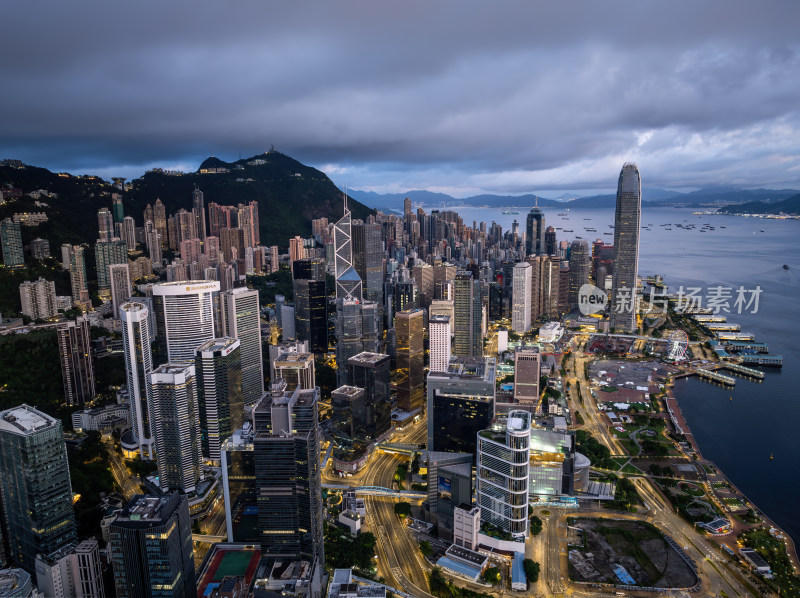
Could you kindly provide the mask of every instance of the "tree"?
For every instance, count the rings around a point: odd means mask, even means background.
[[[419,544],[420,551],[424,557],[429,557],[433,552],[432,546],[429,541],[423,539]]]
[[[523,566],[528,583],[537,583],[540,571],[540,564],[536,562],[531,559],[526,558],[523,562]]]
[[[394,512],[403,519],[411,514],[411,507],[410,503],[406,502],[399,502],[394,505]]]
[[[496,567],[488,567],[485,571],[483,576],[484,580],[488,583],[494,584],[500,581],[500,570]]]
[[[542,520],[536,515],[532,515],[530,519],[530,530],[532,535],[536,536],[540,534],[542,530],[543,524]]]

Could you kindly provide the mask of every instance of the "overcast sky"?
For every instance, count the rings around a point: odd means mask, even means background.
[[[624,161],[638,162],[645,185],[678,188],[720,184],[800,188],[800,3],[795,0],[556,1],[354,2],[343,1],[119,2],[81,0],[77,2],[14,2],[5,4],[0,47],[0,155],[57,170],[134,178],[153,166],[193,170],[210,154],[229,161],[274,148],[326,172],[338,185],[384,192],[427,189],[463,196],[480,192],[509,193],[612,188]]]

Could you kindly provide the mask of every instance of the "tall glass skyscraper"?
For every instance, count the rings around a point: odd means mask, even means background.
[[[638,167],[632,163],[625,163],[619,177],[615,215],[614,250],[614,266],[610,310],[610,328],[618,332],[633,332],[637,329],[636,310],[636,289],[638,269],[639,239],[641,212],[641,182]]]
[[[133,435],[139,444],[140,458],[151,460],[154,458],[149,409],[151,392],[150,375],[153,369],[152,358],[152,335],[149,310],[143,302],[131,301],[121,305],[119,315],[121,320],[127,384],[130,402]]]
[[[532,208],[527,217],[526,241],[526,255],[545,255],[545,219],[542,210],[537,206]]]
[[[221,335],[238,339],[241,345],[242,394],[245,404],[253,404],[260,399],[264,391],[264,375],[263,370],[259,296],[258,291],[239,287],[220,293],[220,308],[222,316]]]
[[[216,281],[166,282],[154,286],[152,290],[157,322],[157,346],[160,362],[174,364],[194,364],[196,347],[215,337],[213,298],[220,289],[220,283]]]
[[[424,313],[422,309],[412,309],[398,312],[396,316],[397,360],[397,407],[408,412],[413,412],[422,408],[424,400],[424,366],[423,317]]]
[[[452,355],[479,357],[483,354],[482,320],[480,286],[474,280],[471,272],[464,270],[456,274],[454,286],[454,337],[452,349]]]
[[[5,518],[5,529],[10,540],[8,557],[27,571],[33,572],[37,553],[49,554],[77,540],[76,527],[72,505],[72,488],[61,422],[25,404],[0,412],[0,487]]]

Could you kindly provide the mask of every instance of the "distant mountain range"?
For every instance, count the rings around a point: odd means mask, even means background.
[[[427,207],[454,206],[488,206],[494,208],[512,207],[517,208],[531,208],[538,202],[539,207],[552,207],[576,209],[587,208],[603,208],[614,207],[616,200],[615,194],[605,194],[572,198],[545,198],[531,194],[517,196],[485,194],[462,198],[456,198],[444,193],[437,193],[421,190],[412,190],[405,193],[386,194],[350,189],[348,193],[370,207],[384,211],[402,211],[404,198],[409,197],[414,205],[423,205]],[[714,207],[747,202],[761,202],[776,203],[797,194],[798,190],[786,189],[777,190],[769,189],[757,189],[753,190],[731,187],[714,186],[687,193],[657,188],[643,188],[643,203],[653,206],[674,206],[678,205]]]
[[[763,202],[759,201],[749,202],[723,207],[717,211],[730,214],[792,214],[796,215],[800,214],[800,194],[796,194],[784,200],[776,202]]]

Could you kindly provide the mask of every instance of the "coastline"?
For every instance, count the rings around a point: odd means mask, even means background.
[[[796,568],[800,568],[800,560],[794,539],[787,533],[773,520],[753,501],[743,492],[736,485],[714,462],[704,457],[695,438],[688,425],[673,391],[674,383],[674,378],[671,378],[666,387],[665,403],[673,427],[678,434],[682,434],[690,445],[697,456],[697,461],[701,466],[706,465],[714,468],[718,475],[749,503],[762,519],[762,523],[779,530],[783,537],[789,559]],[[701,474],[707,484],[708,473],[703,466]],[[736,523],[731,514],[730,516],[731,522]],[[731,534],[736,533],[736,529]]]

